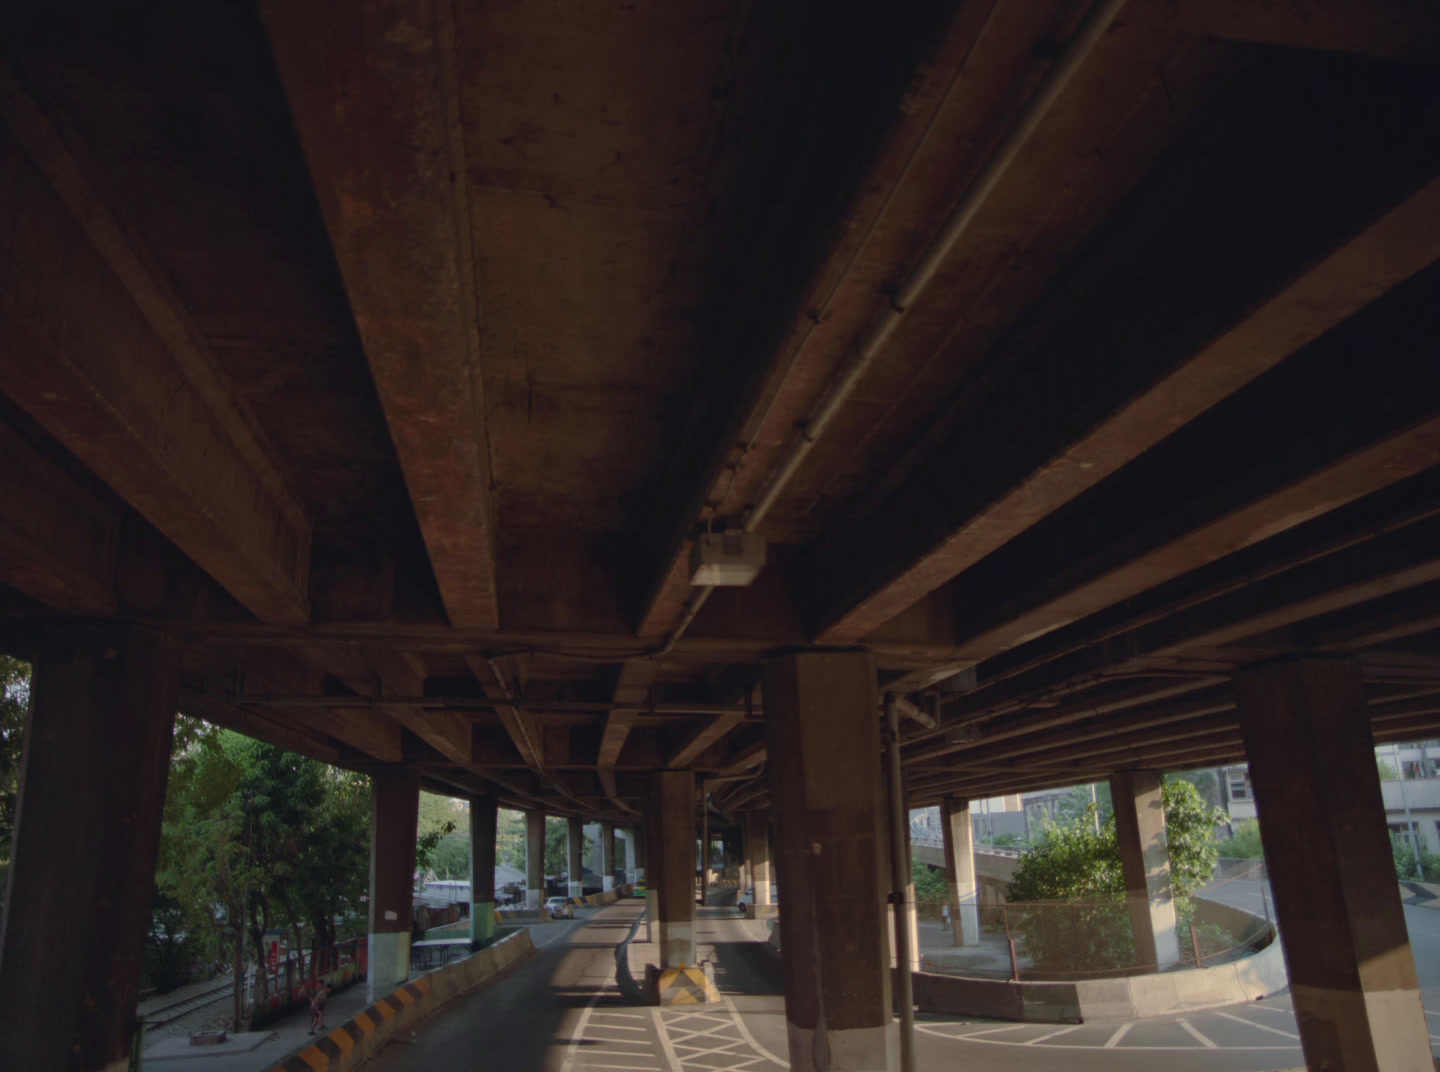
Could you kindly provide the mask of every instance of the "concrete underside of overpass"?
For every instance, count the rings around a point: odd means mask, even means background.
[[[128,933],[145,919],[171,718],[176,709],[376,778],[379,871],[403,872],[404,801],[416,788],[643,830],[656,866],[693,834],[656,816],[660,795],[701,823],[771,810],[782,886],[831,880],[801,846],[843,845],[879,911],[885,838],[876,711],[885,692],[912,705],[898,738],[902,787],[914,806],[1249,759],[1261,808],[1293,837],[1297,888],[1335,888],[1333,904],[1277,897],[1282,912],[1351,934],[1342,963],[1314,965],[1317,997],[1414,989],[1398,916],[1353,918],[1361,869],[1386,866],[1378,788],[1351,755],[1440,728],[1440,293],[1440,13],[1423,1],[981,0],[757,7],[739,0],[604,5],[390,2],[261,1],[209,6],[12,3],[0,17],[0,646],[37,665],[28,773],[0,971],[2,995],[20,993],[30,951],[64,933],[42,910],[75,875],[108,876],[122,890],[97,928]],[[57,1045],[88,1069],[114,1062],[128,1039],[125,988],[94,998],[136,965],[128,945],[52,981]],[[763,537],[767,560],[749,585],[691,584],[698,536]],[[22,868],[31,846],[68,824],[74,843]],[[804,669],[835,652],[848,694]],[[875,832],[875,845],[846,842],[840,816]]]

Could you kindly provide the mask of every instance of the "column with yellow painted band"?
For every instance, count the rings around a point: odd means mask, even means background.
[[[652,965],[647,968],[647,990],[652,1004],[665,1006],[720,1003],[723,999],[714,982],[712,969],[710,964],[659,969]]]

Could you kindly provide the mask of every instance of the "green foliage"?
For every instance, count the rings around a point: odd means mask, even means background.
[[[0,654],[0,907],[3,903],[11,851],[11,839],[18,797],[18,783],[29,697],[30,664]]]
[[[180,716],[164,815],[157,881],[163,905],[179,905],[181,920],[166,927],[192,935],[209,956],[229,958],[237,975],[243,967],[247,939],[258,961],[264,932],[272,927],[298,935],[307,929],[315,946],[336,941],[335,917],[354,919],[368,885],[370,786],[367,778],[335,770],[282,749]]]
[[[1418,861],[1409,838],[1400,832],[1390,831],[1392,853],[1397,876],[1402,881],[1440,882],[1440,857],[1430,852],[1423,839],[1418,839],[1419,853]]]
[[[940,905],[948,900],[948,888],[942,871],[916,861],[912,861],[912,880],[914,884],[917,903]]]
[[[1220,786],[1215,771],[1207,769],[1198,770],[1164,775],[1165,782],[1180,781],[1186,781],[1194,785],[1203,801],[1208,804],[1217,806],[1221,805],[1220,794]]]
[[[1092,803],[1091,787],[1087,785],[1077,786],[1056,807],[1056,819],[1059,824],[1063,825],[1077,821],[1088,814],[1093,827],[1095,812],[1090,810],[1092,806],[1098,809],[1101,826],[1114,814],[1109,785],[1105,783],[1096,783],[1095,788],[1095,798]]]
[[[1007,892],[1010,901],[1058,900],[1124,892],[1113,814],[1096,833],[1093,807],[1087,807],[1082,815],[1067,824],[1045,823],[1031,849],[1027,851]],[[1204,802],[1194,784],[1178,779],[1162,786],[1173,895],[1184,896],[1209,880],[1219,853],[1210,836],[1224,814]]]
[[[1377,758],[1377,764],[1379,775],[1381,781],[1393,781],[1400,780],[1400,774],[1396,767],[1390,760],[1382,758]]]
[[[1134,967],[1135,957],[1113,814],[1096,832],[1094,806],[1088,806],[1080,816],[1065,824],[1046,823],[1031,849],[1026,853],[1008,890],[1007,912],[1012,932],[1022,936],[1023,949],[1040,972],[1093,972]],[[1224,813],[1204,802],[1195,784],[1178,778],[1163,785],[1172,889],[1183,918],[1189,893],[1209,880],[1218,854],[1210,835]]]
[[[1044,822],[1030,849],[1025,853],[1007,892],[1007,899],[1012,902],[1046,901],[1087,897],[1124,891],[1113,817],[1102,826],[1098,834],[1095,829],[1095,806],[1087,803],[1083,811],[1072,820],[1063,824]]]
[[[996,836],[993,840],[992,845],[999,847],[1028,847],[1028,843],[1022,835],[1014,833],[1005,833]]]
[[[499,809],[497,819],[497,828],[496,851],[497,862],[524,872],[526,865],[525,854],[526,850],[524,813],[507,809]]]
[[[1258,821],[1254,819],[1247,819],[1234,824],[1233,833],[1228,837],[1216,842],[1217,857],[1239,859],[1263,859],[1263,847],[1261,841]]]

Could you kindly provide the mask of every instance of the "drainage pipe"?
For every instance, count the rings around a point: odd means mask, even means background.
[[[900,1018],[900,1072],[915,1072],[914,1021],[911,933],[905,895],[910,883],[910,863],[906,858],[906,812],[900,760],[899,706],[893,693],[886,693],[884,707],[884,732],[888,780],[890,831],[891,892],[889,902],[893,906],[897,966],[896,977]]]
[[[887,300],[850,347],[814,410],[801,422],[787,453],[741,519],[742,531],[754,532],[838,411],[851,394],[908,309],[919,298],[998,183],[1123,8],[1127,0],[1100,0],[1086,15],[1079,28],[995,150],[990,154],[914,268],[895,285]],[[714,589],[703,585],[691,593],[679,620],[656,656],[668,654]]]

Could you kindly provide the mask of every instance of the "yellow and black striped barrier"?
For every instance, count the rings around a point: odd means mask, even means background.
[[[424,976],[412,982],[407,983],[376,1002],[339,1027],[276,1067],[272,1072],[315,1072],[341,1063],[359,1048],[369,1051],[376,1036],[388,1022],[403,1014],[413,1007],[422,1004],[430,994],[430,983]]]
[[[723,1000],[714,982],[709,964],[701,966],[683,965],[677,968],[660,969],[652,965],[647,967],[647,978],[652,1004],[661,1005],[684,1005],[718,1003]]]

